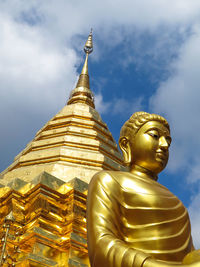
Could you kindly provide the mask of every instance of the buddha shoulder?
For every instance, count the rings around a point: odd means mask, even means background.
[[[96,193],[98,191],[104,191],[108,193],[110,192],[111,194],[111,191],[113,195],[114,191],[116,193],[120,193],[120,174],[118,174],[123,172],[116,171],[118,172],[112,171],[100,171],[94,175],[89,185],[89,192],[93,191],[93,193]]]
[[[154,194],[169,195],[173,195],[167,188],[156,181],[153,180],[149,178],[143,178],[133,174],[129,172],[117,171],[101,171],[97,173],[96,173],[92,179],[90,184],[90,188],[94,188],[92,190],[95,188],[103,188],[107,191],[105,192],[114,191],[112,190],[117,191],[119,192],[115,192],[119,194],[123,192],[129,192]]]
[[[97,172],[93,177],[90,183],[91,184],[101,184],[104,186],[108,185],[109,186],[115,185],[122,186],[124,181],[132,178],[133,180],[133,176],[130,173],[121,171],[106,171],[102,170],[104,171]]]

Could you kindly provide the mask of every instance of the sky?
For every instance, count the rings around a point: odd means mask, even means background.
[[[160,114],[167,118],[171,127],[172,143],[170,150],[170,160],[166,169],[159,177],[159,182],[166,186],[180,198],[189,211],[191,220],[194,243],[196,247],[200,249],[200,108],[200,0],[194,0],[104,0],[98,1],[88,0],[58,1],[48,0],[0,0],[0,121],[1,125],[0,138],[0,172],[11,164],[14,158],[34,137],[37,131],[66,104],[70,91],[74,88],[84,60],[83,47],[92,26],[93,30],[94,50],[89,59],[89,68],[91,88],[95,95],[96,107],[117,142],[121,126],[134,112],[143,110],[148,112]]]

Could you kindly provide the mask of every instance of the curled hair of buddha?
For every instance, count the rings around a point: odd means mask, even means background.
[[[133,114],[124,124],[121,129],[120,134],[120,138],[124,136],[128,137],[132,136],[133,138],[138,131],[146,122],[153,121],[157,121],[161,123],[170,131],[170,128],[168,123],[166,119],[163,117],[159,115],[155,114],[151,114],[146,112],[141,111]]]

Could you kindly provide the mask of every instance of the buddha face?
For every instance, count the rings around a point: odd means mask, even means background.
[[[150,121],[146,123],[139,129],[134,138],[129,140],[130,149],[131,157],[131,165],[137,165],[142,167],[156,174],[162,171],[165,167],[168,161],[169,153],[169,148],[171,141],[169,130],[160,122],[156,121]]]

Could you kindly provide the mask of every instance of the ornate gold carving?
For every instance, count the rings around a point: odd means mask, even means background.
[[[68,266],[68,262],[75,261],[83,264],[87,264],[86,220],[86,202],[87,184],[78,179],[74,179],[67,183],[49,174],[44,172],[31,181],[31,185],[27,191],[27,183],[18,179],[14,180],[11,186],[9,194],[1,197],[0,213],[6,215],[7,210],[11,208],[15,218],[14,225],[20,229],[21,234],[18,241],[11,240],[8,236],[7,244],[9,240],[10,247],[19,247],[21,252],[17,257],[17,266]],[[4,252],[0,255],[5,255],[5,245],[2,249]]]

